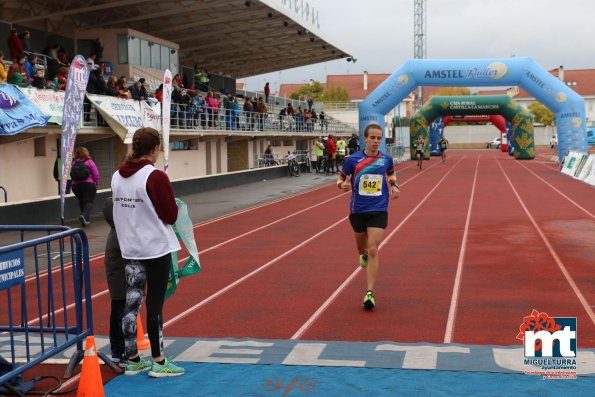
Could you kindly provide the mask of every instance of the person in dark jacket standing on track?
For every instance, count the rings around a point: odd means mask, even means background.
[[[175,223],[178,215],[178,209],[168,175],[153,166],[160,154],[160,136],[156,129],[142,128],[135,132],[132,142],[132,152],[113,175],[111,184],[114,205],[113,214],[122,256],[125,260],[125,271],[127,283],[126,303],[123,315],[123,332],[125,339],[125,349],[128,360],[125,369],[126,375],[133,375],[149,369],[149,377],[180,376],[186,371],[164,356],[163,349],[163,307],[172,257],[171,253],[180,250],[180,245],[171,226]],[[144,294],[147,287],[146,305],[147,311],[147,327],[153,361],[146,360],[138,354],[137,339],[137,318]]]
[[[97,186],[100,182],[100,176],[96,165],[90,157],[88,149],[84,147],[78,147],[75,152],[75,159],[71,167],[72,191],[78,200],[81,213],[79,217],[80,224],[84,227],[90,224],[90,217],[97,190]],[[77,172],[79,168],[88,170],[82,174]]]
[[[108,286],[111,302],[110,322],[109,333],[110,347],[113,361],[124,367],[127,361],[125,354],[125,344],[122,326],[123,313],[126,301],[126,289],[125,264],[121,252],[113,219],[113,201],[111,196],[104,201],[103,214],[110,227],[106,243],[104,261]]]

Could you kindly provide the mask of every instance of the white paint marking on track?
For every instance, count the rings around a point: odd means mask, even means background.
[[[540,180],[569,201],[570,202],[586,214],[592,218],[595,219],[595,215],[593,214],[589,211],[581,206],[569,197],[563,193],[558,189],[544,179],[538,175],[533,171],[519,161],[517,163],[528,171]]]
[[[300,339],[303,335],[326,310],[330,305],[342,292],[345,288],[355,277],[362,268],[358,266],[356,269],[331,295],[297,331],[289,338],[292,340]],[[404,219],[397,226],[382,242],[379,246],[378,250],[381,250],[384,246],[394,235],[413,215],[438,187],[452,171],[465,157],[464,155],[436,184],[430,191]],[[400,185],[402,186],[416,177],[414,177]]]
[[[551,244],[529,211],[516,189],[500,164],[497,163],[518,200],[534,227],[542,239],[559,268],[564,276],[594,325],[595,325],[595,314],[589,304],[573,279]]]
[[[449,311],[446,329],[445,332],[444,343],[451,343],[453,335],[459,296],[462,275],[468,235],[476,185],[479,166],[479,157],[478,157],[476,166],[470,198],[461,246],[458,260],[457,267]]]

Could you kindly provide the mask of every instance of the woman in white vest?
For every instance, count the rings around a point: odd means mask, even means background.
[[[125,339],[125,349],[128,361],[125,367],[125,375],[134,375],[148,369],[150,377],[180,376],[185,370],[163,356],[162,311],[167,285],[172,252],[180,250],[180,245],[171,226],[177,219],[178,210],[172,188],[167,174],[156,169],[154,165],[160,154],[160,138],[158,132],[151,128],[140,128],[133,136],[132,151],[114,174],[112,178],[113,214],[118,240],[125,263],[125,271],[127,284],[126,305],[124,310],[122,327]],[[136,339],[137,331],[137,317],[145,290],[147,286],[146,306],[147,310],[147,329],[151,346],[152,362],[139,356]]]

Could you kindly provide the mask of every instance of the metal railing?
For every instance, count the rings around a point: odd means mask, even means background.
[[[8,196],[6,188],[2,186],[0,186],[0,188],[3,192],[4,202],[7,202],[8,200]]]
[[[72,371],[83,357],[83,342],[86,336],[93,334],[89,256],[87,236],[82,230],[58,226],[0,226],[0,232],[17,232],[17,243],[0,248],[0,290],[5,291],[0,298],[0,345],[4,346],[3,353],[9,352],[11,356],[12,371],[0,376],[0,385],[19,375],[50,358],[55,356],[76,345],[77,350],[71,358],[65,377],[69,377]],[[100,357],[111,366],[118,368],[101,352]],[[25,234],[42,236],[26,241]],[[71,251],[72,263],[67,263],[66,259],[68,255],[67,248]],[[52,250],[57,250],[57,255],[53,255]]]

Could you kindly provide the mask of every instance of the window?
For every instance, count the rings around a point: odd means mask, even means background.
[[[151,66],[149,67],[156,69],[161,69],[161,45],[153,43],[149,43],[149,44],[151,51]],[[169,62],[165,64],[166,65],[170,64],[169,63]]]
[[[128,36],[126,35],[118,35],[118,63],[121,64],[128,64]]]
[[[128,38],[128,46],[129,64],[137,65],[141,65],[141,46],[140,39],[130,36]]]
[[[164,70],[166,66],[170,64],[170,50],[168,47],[162,46],[161,47],[161,65],[163,65]]]
[[[198,138],[194,138],[196,139],[192,139],[180,141],[176,141],[172,142],[170,146],[172,151],[191,150],[198,150]]]
[[[34,156],[37,157],[45,157],[46,155],[46,139],[45,137],[41,137],[39,138],[35,138],[34,141]]]
[[[294,143],[293,140],[284,140],[283,142],[283,146],[293,146]]]
[[[150,66],[151,68],[151,58],[149,42],[146,40],[140,40],[141,46],[141,66],[149,68]]]

